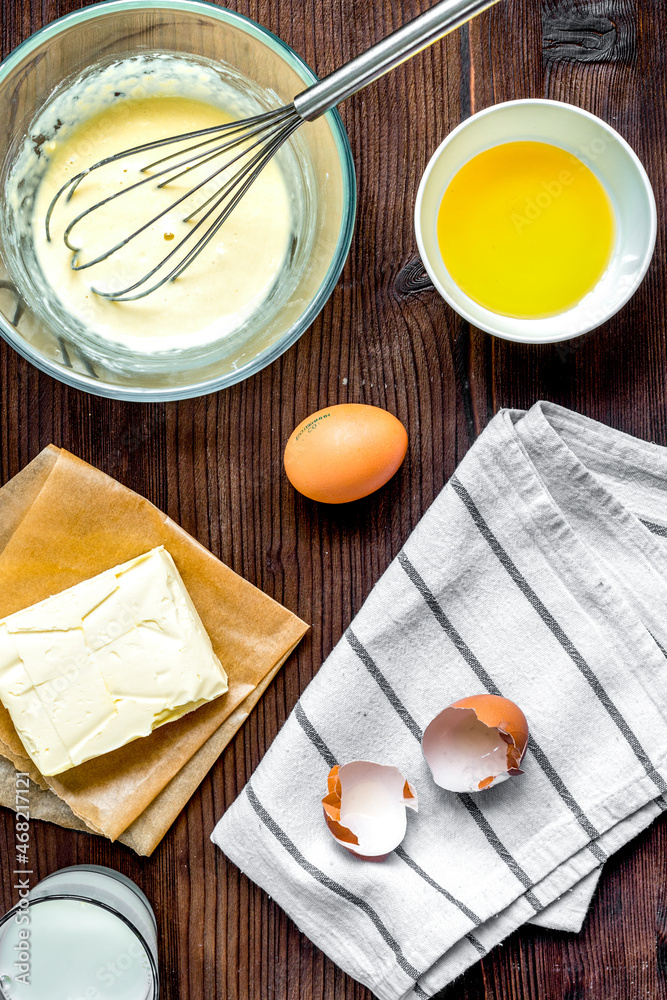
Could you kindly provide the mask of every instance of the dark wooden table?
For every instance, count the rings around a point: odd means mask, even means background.
[[[153,501],[239,573],[313,624],[312,630],[201,786],[151,859],[140,859],[123,847],[35,821],[31,845],[36,878],[69,864],[104,863],[125,872],[145,890],[156,910],[160,930],[162,997],[169,1000],[368,1000],[371,995],[325,959],[265,894],[246,880],[208,840],[214,823],[241,790],[311,677],[470,445],[500,406],[527,407],[540,398],[551,399],[634,434],[667,445],[667,278],[665,267],[667,160],[667,4],[661,0],[502,0],[500,5],[343,106],[359,176],[359,211],[352,251],[337,289],[314,325],[288,353],[262,373],[222,393],[175,404],[137,405],[98,399],[67,388],[38,372],[0,343],[0,481],[7,482],[49,441],[66,447]],[[418,260],[411,216],[418,180],[435,146],[461,120],[491,103],[525,96],[557,98],[590,109],[612,124],[638,150],[654,185],[659,215],[657,251],[647,279],[631,303],[606,326],[571,344],[528,348],[493,339],[460,321],[428,284]],[[443,994],[447,999],[664,1000],[667,996],[667,824],[663,819],[607,864],[586,927],[580,936],[523,928]],[[386,406],[407,425],[410,441],[408,457],[397,478],[373,498],[338,510],[317,506],[294,494],[281,470],[282,447],[295,424],[314,409],[345,400]],[[283,36],[321,75],[430,4],[424,0],[229,0],[231,5]],[[2,56],[43,24],[87,4],[82,0],[2,0]],[[13,813],[0,809],[0,851],[8,860],[14,840]],[[2,904],[15,903],[8,863],[3,863]]]

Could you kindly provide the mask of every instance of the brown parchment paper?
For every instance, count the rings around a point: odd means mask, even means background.
[[[202,746],[143,812],[117,839],[140,855],[150,856],[222,751],[245,720],[282,665],[282,660],[267,675],[257,687]],[[30,786],[29,805],[31,818],[48,821],[69,829],[90,833],[95,832],[74,814],[68,805],[45,785],[46,791]],[[27,768],[14,766],[0,755],[0,805],[16,810],[16,770],[25,772]]]
[[[60,454],[60,449],[50,445],[41,452],[21,471],[0,489],[0,553],[1,553],[44,485]]]
[[[28,759],[6,711],[0,705],[0,753],[58,796],[64,806],[63,825],[70,825],[72,813],[92,830],[127,843],[140,853],[150,853],[231,737],[236,732],[272,678],[308,628],[304,623],[229,569],[148,501],[69,453],[50,447],[0,491],[0,524],[5,525],[5,503],[14,531],[0,535],[0,618],[36,602],[163,543],[173,557],[229,678],[229,691],[223,697],[133,743],[55,777],[42,778]],[[0,780],[0,800],[5,804],[3,784]],[[50,802],[52,816],[61,807]]]

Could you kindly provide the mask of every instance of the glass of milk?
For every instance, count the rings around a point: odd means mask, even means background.
[[[93,865],[82,865],[58,870],[28,892],[19,886],[20,902],[0,920],[0,1000],[159,1000],[159,985],[157,962],[157,927],[153,911],[144,893],[125,876],[111,869]]]

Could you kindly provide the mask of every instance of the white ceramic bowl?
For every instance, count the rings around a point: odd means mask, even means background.
[[[541,99],[526,99],[496,105],[475,114],[452,131],[434,153],[421,180],[416,201],[415,222],[419,250],[425,267],[438,291],[459,314],[475,326],[504,339],[527,343],[548,343],[571,339],[599,326],[616,313],[633,295],[647,271],[655,246],[657,223],[655,200],[647,174],[633,150],[615,130],[592,114],[572,105]],[[550,143],[562,147],[580,158],[602,182],[612,202],[616,223],[615,243],[607,269],[594,288],[578,303],[568,310],[547,318],[523,319],[505,316],[488,310],[466,295],[454,281],[445,266],[437,241],[437,215],[443,195],[453,177],[465,163],[481,152],[501,143],[530,140]]]

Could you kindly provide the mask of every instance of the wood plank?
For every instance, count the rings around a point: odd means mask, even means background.
[[[68,448],[155,502],[237,571],[313,624],[312,631],[230,745],[151,859],[139,859],[123,847],[35,822],[30,843],[36,879],[64,865],[85,862],[108,864],[134,878],[154,903],[160,928],[162,1000],[371,1000],[371,993],[348,978],[306,940],[273,902],[229,864],[208,838],[215,821],[241,790],[306,685],[468,448],[496,410],[549,398],[639,435],[667,444],[665,409],[666,357],[665,191],[667,187],[667,11],[664,3],[648,0],[506,0],[342,107],[358,170],[359,212],[352,251],[336,291],[312,327],[282,359],[247,382],[205,399],[155,405],[115,403],[72,391],[37,372],[0,343],[0,482],[6,482],[50,441]],[[459,320],[430,286],[419,263],[411,216],[419,177],[436,145],[461,119],[494,102],[526,96],[545,96],[587,107],[614,125],[639,152],[655,185],[660,221],[658,248],[648,279],[631,304],[604,328],[568,345],[524,347],[492,339]],[[525,927],[443,993],[445,1000],[667,1000],[667,890],[664,874],[667,828],[663,820],[608,863],[589,919],[580,937]],[[350,400],[386,406],[401,418],[410,432],[409,456],[399,476],[373,498],[342,509],[326,510],[293,493],[281,470],[284,440],[300,418],[328,403]],[[430,4],[427,0],[235,0],[229,4],[280,34],[322,75]],[[1,0],[0,44],[4,55],[46,21],[88,5],[84,0]],[[12,813],[0,810],[0,853],[9,860],[14,842]],[[10,878],[0,880],[4,908],[16,900]]]

